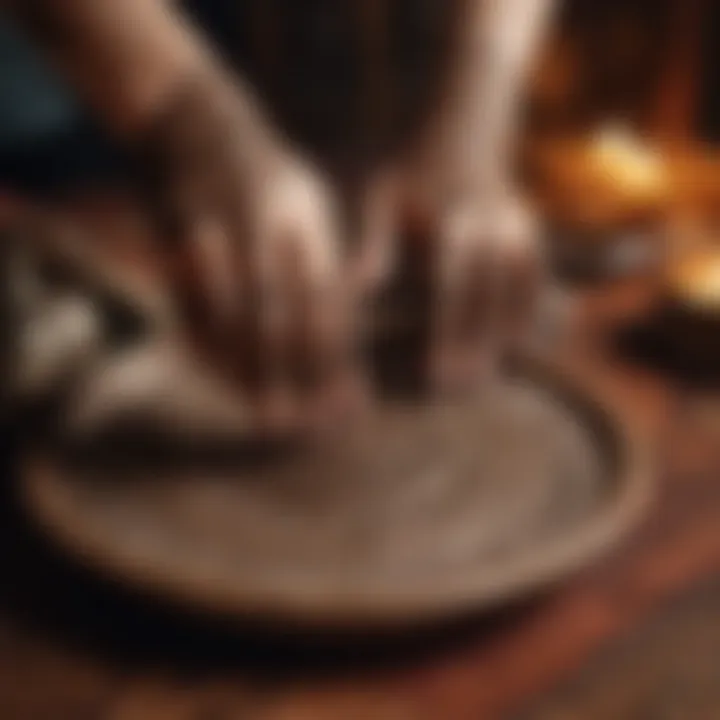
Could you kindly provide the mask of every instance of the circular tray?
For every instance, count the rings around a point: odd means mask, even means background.
[[[259,618],[314,627],[358,627],[410,625],[485,610],[536,592],[608,550],[639,519],[650,494],[643,450],[617,415],[563,371],[536,360],[525,360],[507,381],[483,392],[476,401],[452,406],[383,405],[358,428],[331,443],[269,461],[257,457],[228,464],[151,465],[99,455],[84,461],[62,452],[27,454],[22,487],[29,510],[54,541],[110,578],[184,606],[243,619]]]

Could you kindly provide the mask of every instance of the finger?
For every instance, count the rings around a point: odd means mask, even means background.
[[[388,175],[375,180],[369,184],[361,201],[360,218],[360,231],[355,246],[351,248],[350,266],[348,275],[353,290],[361,300],[373,295],[388,281],[397,260],[398,250],[398,206],[397,187],[394,179]]]
[[[313,252],[326,252],[315,245],[313,251],[295,254],[293,282],[287,285],[292,289],[291,304],[292,312],[292,337],[289,360],[297,390],[302,399],[303,411],[313,426],[326,425],[339,415],[350,412],[359,405],[362,396],[355,366],[357,345],[361,336],[357,324],[357,297],[339,275],[339,264],[336,259],[317,260]]]
[[[290,323],[289,298],[292,292],[293,275],[288,270],[288,260],[283,254],[280,241],[270,233],[257,236],[257,241],[244,257],[236,258],[237,273],[245,273],[244,281],[239,289],[237,302],[241,309],[230,340],[236,380],[252,401],[259,432],[274,436],[290,431],[294,423],[296,401],[293,394],[287,366],[288,338]]]
[[[237,278],[233,271],[233,252],[231,242],[222,225],[215,217],[202,215],[188,220],[186,225],[188,229],[181,241],[181,251],[174,256],[175,267],[174,278],[178,290],[177,298],[182,316],[186,321],[191,338],[195,341],[196,348],[215,357],[223,355],[227,350],[225,344],[237,319]]]
[[[303,215],[305,222],[296,238],[294,261],[294,282],[288,286],[294,289],[291,300],[293,337],[291,351],[291,362],[297,387],[303,398],[304,410],[315,423],[332,418],[355,405],[361,393],[357,391],[361,384],[355,381],[354,368],[362,331],[360,307],[363,296],[379,278],[384,258],[376,254],[369,263],[365,263],[377,249],[384,250],[379,241],[372,249],[362,248],[362,242],[384,240],[385,235],[371,235],[371,225],[386,220],[385,205],[379,200],[384,196],[378,192],[371,200],[369,196],[364,199],[375,215],[362,229],[367,233],[350,250],[349,262],[341,256],[341,238],[338,231],[338,219],[323,192],[310,197]],[[353,276],[353,266],[359,272]]]
[[[531,216],[520,208],[511,207],[504,214],[495,230],[495,241],[504,269],[503,297],[500,310],[503,342],[511,348],[524,339],[531,329],[539,299],[547,277],[547,269],[543,261],[538,230]]]
[[[305,407],[314,427],[326,427],[336,420],[353,413],[361,407],[364,393],[360,379],[360,372],[349,319],[350,311],[347,300],[340,295],[339,291],[321,292],[316,291],[305,309],[305,319],[301,326],[303,333],[300,349],[302,354],[301,365],[303,372],[301,393],[303,393]]]
[[[497,353],[499,336],[499,306],[504,280],[496,244],[488,236],[486,226],[478,214],[472,212],[448,218],[439,235],[439,258],[434,328],[430,360],[432,376],[437,388],[444,391],[457,391],[483,379],[493,367]]]
[[[312,395],[317,392],[336,360],[338,336],[343,311],[339,304],[338,282],[339,252],[334,220],[322,191],[304,180],[286,187],[282,203],[278,205],[282,212],[273,216],[274,223],[259,247],[261,253],[256,275],[264,279],[263,305],[257,314],[262,320],[260,343],[264,376],[263,391],[287,412],[289,408],[297,420],[302,420],[304,411],[301,405],[310,401]]]
[[[306,264],[301,264],[300,282],[296,285],[293,306],[294,310],[292,359],[296,381],[301,392],[308,398],[321,394],[326,386],[339,375],[352,353],[353,331],[351,324],[352,314],[351,305],[353,296],[346,288],[342,288],[339,277],[319,277],[310,272]]]
[[[239,294],[239,275],[233,271],[233,260],[234,250],[231,238],[223,225],[218,218],[202,217],[195,221],[193,242],[194,254],[198,265],[200,285],[199,289],[205,299],[208,318],[218,335],[223,335],[237,320],[239,308],[238,300]]]
[[[260,315],[264,322],[261,339],[263,353],[265,403],[270,422],[274,429],[294,427],[300,431],[303,423],[301,375],[297,347],[304,330],[303,325],[308,302],[309,282],[305,256],[307,248],[300,238],[301,227],[286,232],[272,242],[274,254],[271,267],[266,268],[267,287],[266,304]]]
[[[208,377],[219,376],[230,381],[229,387],[234,388],[246,406],[247,432],[261,436],[279,433],[279,427],[284,424],[284,408],[280,398],[269,396],[265,379],[265,345],[261,341],[264,315],[259,309],[268,302],[260,297],[269,294],[265,288],[267,283],[251,272],[251,264],[227,229],[227,225],[215,216],[205,215],[186,220],[183,226],[188,228],[182,245],[179,300],[192,348],[202,362]]]

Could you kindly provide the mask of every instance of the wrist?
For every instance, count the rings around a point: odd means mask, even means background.
[[[209,63],[199,65],[176,79],[175,86],[166,96],[155,112],[128,140],[138,162],[140,178],[155,201],[163,193],[187,182],[200,186],[222,169],[231,164],[236,181],[249,186],[263,181],[282,154],[279,141],[249,92]]]

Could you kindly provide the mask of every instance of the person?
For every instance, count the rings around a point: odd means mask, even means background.
[[[421,253],[428,259],[434,294],[431,308],[432,341],[423,364],[433,385],[445,391],[468,386],[515,332],[538,257],[531,218],[517,198],[509,171],[519,116],[519,94],[551,8],[551,0],[467,0],[458,4],[461,20],[453,72],[439,109],[401,163],[378,171],[357,191],[360,210],[355,242],[348,244],[334,187],[273,122],[251,83],[231,70],[181,11],[162,0],[2,0],[6,11],[43,49],[103,125],[138,159],[163,225],[171,277],[196,345],[253,400],[259,428],[291,427],[309,417],[336,417],[362,393],[362,369],[357,368],[356,325],[363,299],[384,281],[398,256],[396,239],[409,226],[432,244]]]

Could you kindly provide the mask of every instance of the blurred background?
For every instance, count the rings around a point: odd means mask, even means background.
[[[565,0],[527,88],[524,138],[518,154],[518,173],[542,220],[551,263],[578,308],[566,338],[553,349],[579,366],[600,391],[616,396],[633,424],[654,438],[660,497],[646,524],[625,547],[548,598],[509,614],[400,647],[387,664],[386,650],[351,660],[317,648],[304,652],[254,638],[237,643],[224,630],[213,635],[166,614],[153,615],[103,591],[20,540],[27,530],[0,501],[0,719],[5,720],[182,720],[193,718],[280,720],[493,720],[639,720],[643,718],[720,719],[720,401],[717,393],[720,376],[720,3],[715,0]],[[0,21],[0,192],[51,198],[74,207],[74,198],[121,195],[129,164],[22,37]],[[324,69],[326,84],[310,96],[294,97],[289,86],[277,85],[274,98],[295,121],[295,129],[309,145],[321,139],[335,151],[364,118],[348,112],[337,120],[318,99],[329,88],[342,100],[352,87],[346,66],[329,66],[321,53],[308,61],[307,72]],[[231,59],[251,41],[241,35],[249,3],[218,0],[185,0],[186,7]],[[411,34],[406,93],[395,98],[400,136],[417,103],[430,101],[412,81],[429,55],[441,53],[439,27],[429,10]],[[105,207],[92,221],[99,235],[124,239],[138,227],[121,221],[128,211]],[[343,46],[342,28],[317,29],[318,34]],[[427,4],[414,0],[397,0],[398,14]],[[304,3],[289,3],[300,18]]]
[[[562,0],[554,30],[535,69],[527,97],[527,131],[521,155],[523,175],[545,218],[561,260],[576,271],[596,273],[609,264],[647,260],[649,237],[664,237],[679,225],[711,234],[719,209],[720,95],[718,91],[720,10],[713,0],[606,0]],[[438,13],[433,4],[393,4],[395,16],[413,19],[397,22],[402,75],[395,78],[390,108],[376,108],[378,98],[363,98],[357,60],[349,51],[351,30],[334,20],[307,24],[301,5],[287,4],[281,24],[284,34],[270,32],[262,41],[247,31],[259,24],[254,2],[214,0],[184,0],[184,5],[231,61],[262,81],[270,107],[305,145],[337,157],[349,148],[364,158],[371,150],[386,151],[433,100],[431,74],[442,54],[448,13]],[[6,24],[0,24],[0,183],[8,189],[42,192],[113,182],[127,170],[120,155],[24,40]],[[370,116],[357,105],[357,98],[387,125],[382,141],[362,135]],[[296,41],[317,51],[299,61],[293,49]],[[292,66],[269,81],[268,69],[274,62]],[[627,248],[628,235],[634,236],[633,252]]]
[[[595,2],[581,0],[563,3],[564,11],[538,66],[530,93],[528,150],[534,189],[551,224],[572,236],[572,248],[592,264],[599,258],[591,252],[594,243],[622,239],[628,233],[667,236],[676,225],[702,226],[710,235],[717,219],[719,184],[718,35],[720,31],[720,8],[714,2],[645,2],[641,0]]]

